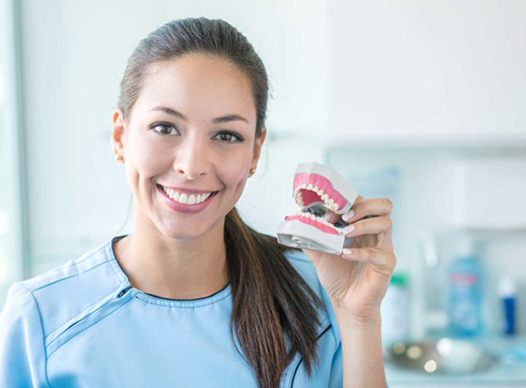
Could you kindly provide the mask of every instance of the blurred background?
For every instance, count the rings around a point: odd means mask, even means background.
[[[398,265],[382,308],[387,377],[391,387],[526,386],[526,0],[337,1],[333,0],[198,1],[168,0],[147,1],[3,0],[0,4],[0,307],[11,284],[64,263],[118,235],[129,233],[133,224],[132,203],[122,166],[114,161],[110,145],[110,114],[116,104],[120,79],[128,57],[141,38],[168,20],[194,16],[226,19],[249,38],[267,66],[272,94],[268,114],[269,139],[256,175],[250,179],[238,207],[247,222],[262,232],[274,235],[283,216],[297,210],[292,198],[292,179],[297,163],[314,160],[332,165],[365,196],[391,198],[394,203],[394,242]],[[463,341],[449,342],[430,360],[422,343],[446,337]],[[453,370],[440,364],[447,354],[456,356],[456,365],[469,361],[464,370]],[[484,352],[496,358],[486,366],[478,360]],[[465,346],[471,344],[478,346],[470,354]]]

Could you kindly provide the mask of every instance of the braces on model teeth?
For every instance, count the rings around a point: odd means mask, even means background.
[[[318,163],[304,163],[297,166],[293,183],[293,198],[300,207],[301,211],[285,217],[284,221],[279,225],[277,233],[278,242],[284,245],[297,248],[305,248],[340,255],[344,249],[350,245],[352,239],[345,236],[341,229],[348,224],[341,219],[341,215],[350,211],[358,195],[357,191],[331,167]]]

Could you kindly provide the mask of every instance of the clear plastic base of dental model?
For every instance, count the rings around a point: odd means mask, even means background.
[[[277,236],[278,242],[284,245],[296,248],[304,249],[308,249],[340,255],[346,242],[345,235],[341,234],[332,234],[321,231],[315,227],[296,220],[284,221],[278,226]]]

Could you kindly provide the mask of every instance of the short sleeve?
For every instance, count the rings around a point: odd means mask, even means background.
[[[21,283],[15,283],[10,289],[7,296],[6,303],[0,315],[0,387],[16,388],[21,387],[48,387],[46,376],[45,360],[44,339],[40,315],[37,304],[31,292]]]

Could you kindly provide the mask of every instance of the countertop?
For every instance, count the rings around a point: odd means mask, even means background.
[[[499,362],[486,370],[472,373],[452,375],[418,372],[395,366],[386,360],[385,369],[387,380],[390,388],[420,387],[418,388],[435,387],[461,388],[468,387],[490,387],[494,388],[505,387],[526,387],[526,336],[507,337],[495,336],[486,336],[472,341],[482,346],[491,353],[498,357]]]

